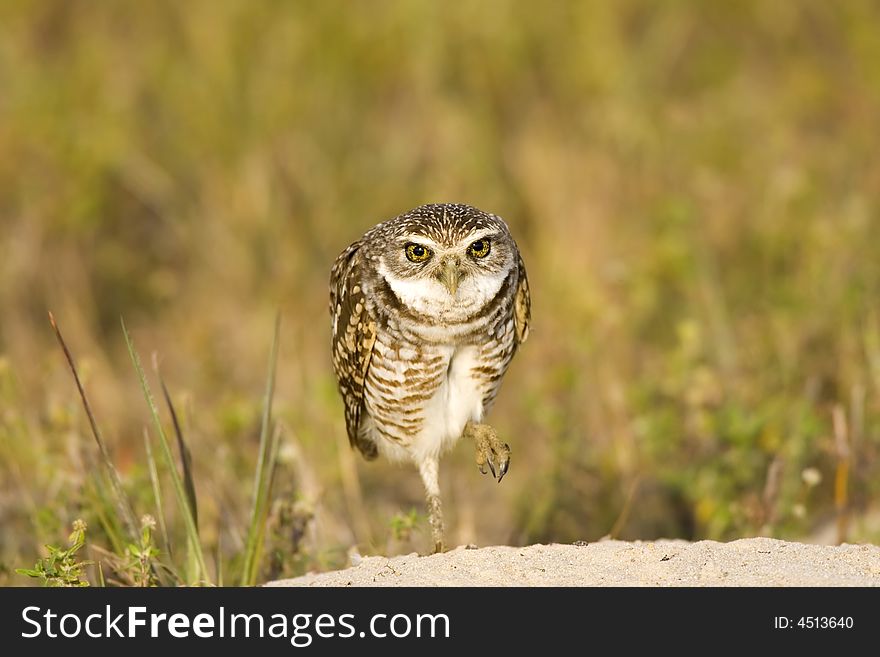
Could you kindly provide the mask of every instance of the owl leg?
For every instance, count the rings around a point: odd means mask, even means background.
[[[439,457],[423,460],[419,465],[419,470],[426,492],[427,506],[435,554],[443,551],[443,522],[439,483]]]
[[[471,437],[475,441],[476,457],[477,466],[482,474],[486,474],[486,464],[499,483],[508,471],[510,462],[510,446],[499,439],[496,430],[489,425],[475,423],[469,420],[462,435]]]

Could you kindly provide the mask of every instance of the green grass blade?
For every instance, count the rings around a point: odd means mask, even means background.
[[[222,534],[218,534],[215,552],[215,582],[218,587],[223,587],[223,571],[222,548]]]
[[[184,439],[178,416],[167,387],[161,374],[155,351],[152,358],[154,371],[159,381],[163,396],[171,416],[179,453],[184,486],[193,516],[193,521],[198,531],[198,504],[192,471],[192,460],[191,453]],[[187,549],[185,571],[189,578],[197,577],[198,564],[192,549]]]
[[[84,490],[86,498],[89,502],[89,508],[93,511],[105,533],[115,554],[121,555],[125,553],[126,545],[127,544],[123,529],[119,524],[118,514],[114,514],[112,507],[107,501],[113,496],[107,494],[106,483],[102,479],[101,473],[96,473],[87,483]]]
[[[148,431],[145,426],[143,436],[154,501],[156,506],[158,521],[163,540],[163,545],[169,558],[173,557],[170,539],[167,529],[165,518],[165,514],[157,465],[154,456]]]
[[[99,429],[85,390],[81,382],[74,360],[57,324],[53,314],[49,312],[49,320],[66,358],[70,369],[72,373],[94,437],[98,447],[102,463],[109,477],[118,513],[124,524],[132,540],[136,540],[138,533],[138,526],[129,500],[123,489],[120,478]]]
[[[262,551],[272,474],[275,464],[277,436],[271,430],[271,414],[277,366],[280,325],[280,312],[276,317],[275,326],[270,356],[263,407],[258,458],[254,481],[252,510],[241,579],[241,586],[252,586],[256,583]]]
[[[198,504],[192,471],[192,460],[191,453],[184,439],[176,411],[169,392],[159,370],[157,361],[154,357],[154,370],[159,381],[163,396],[170,413],[180,455],[181,466],[184,486],[193,516],[194,525],[198,528]]]
[[[152,449],[150,437],[147,428],[144,426],[143,436],[152,488],[164,550],[169,560],[173,559],[171,540],[167,528],[160,481],[157,464]],[[168,571],[160,567],[154,567],[153,570],[162,586],[172,586],[183,580],[173,575],[169,577]]]
[[[142,387],[155,427],[160,439],[160,443],[173,484],[176,500],[184,521],[187,537],[197,563],[201,581],[210,583],[208,570],[205,565],[204,557],[197,530],[183,484],[175,466],[174,459],[170,446],[159,416],[157,408],[138,355],[123,319],[121,325],[128,350]]]
[[[271,458],[269,472],[269,481],[266,490],[267,502],[268,500],[268,496],[274,486],[276,472],[277,470],[276,466],[280,449],[282,433],[283,434],[281,425],[276,425],[270,449]]]

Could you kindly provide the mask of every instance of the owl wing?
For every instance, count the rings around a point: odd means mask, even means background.
[[[518,262],[519,278],[517,287],[514,298],[514,315],[517,345],[523,344],[528,337],[530,329],[530,296],[528,280],[525,267],[521,257],[518,257]]]
[[[360,242],[355,242],[344,250],[337,258],[331,270],[330,287],[330,311],[332,322],[332,360],[340,392],[344,400],[346,426],[350,444],[359,448],[368,459],[376,455],[375,445],[359,438],[360,417],[363,409],[364,384],[369,367],[376,338],[376,321],[367,311],[360,273]]]

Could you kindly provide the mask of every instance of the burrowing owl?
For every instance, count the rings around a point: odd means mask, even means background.
[[[344,405],[349,441],[369,460],[381,454],[395,461],[411,461],[418,467],[425,489],[435,551],[442,550],[443,525],[438,476],[439,456],[464,435],[475,439],[477,465],[484,475],[487,464],[499,483],[509,469],[510,449],[483,420],[496,395],[512,357],[529,332],[530,300],[526,272],[518,249],[503,219],[462,204],[434,204],[421,206],[376,226],[338,255],[330,275],[330,310],[332,321],[332,359]]]

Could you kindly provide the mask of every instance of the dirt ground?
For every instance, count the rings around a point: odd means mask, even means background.
[[[766,538],[749,538],[726,543],[703,541],[692,543],[675,540],[648,542],[601,541],[596,543],[572,545],[555,544],[520,547],[497,546],[481,548],[459,547],[445,553],[426,556],[412,554],[394,557],[365,557],[348,569],[272,582],[267,586],[880,586],[880,547],[872,545],[823,546],[790,542]]]

